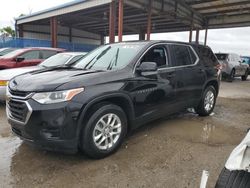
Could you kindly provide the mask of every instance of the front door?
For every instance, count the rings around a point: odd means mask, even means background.
[[[150,48],[144,56],[140,60],[138,66],[143,62],[156,62],[158,69],[158,71],[147,74],[143,74],[141,73],[135,72],[135,76],[132,82],[133,84],[130,91],[134,104],[135,108],[136,118],[141,122],[147,121],[152,119],[157,118],[166,114],[172,113],[171,107],[174,103],[175,99],[175,70],[171,68],[168,68],[168,56],[167,50],[165,45],[157,45]]]

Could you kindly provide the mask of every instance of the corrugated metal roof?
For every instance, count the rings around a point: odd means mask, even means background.
[[[250,0],[154,0],[152,8],[152,32],[156,33],[174,31],[186,31],[190,29],[191,24],[193,24],[193,29],[197,28],[201,29],[208,28],[220,28],[233,27],[250,26]],[[17,24],[23,24],[27,23],[34,24],[42,24],[49,25],[49,17],[53,16],[57,16],[60,23],[62,25],[84,30],[100,34],[106,35],[108,34],[109,24],[108,20],[109,16],[109,4],[111,0],[77,0],[67,4],[36,13],[32,15],[23,17],[17,19]],[[141,31],[146,31],[147,21],[148,0],[124,0],[124,34],[133,34],[138,33]]]

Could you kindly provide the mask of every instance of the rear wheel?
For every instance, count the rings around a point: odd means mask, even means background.
[[[196,107],[196,112],[201,116],[207,116],[211,114],[213,112],[216,101],[216,98],[217,94],[215,88],[211,85],[207,87],[204,92],[201,100],[197,108]]]
[[[235,69],[232,69],[232,70],[229,76],[229,80],[227,81],[232,82],[233,82],[233,81],[235,77]]]
[[[249,71],[247,69],[244,76],[243,74],[242,78],[241,76],[242,80],[242,81],[246,81],[248,77]]]
[[[221,173],[217,182],[215,188],[249,188],[250,186],[250,173],[245,171],[237,171],[239,170],[231,171],[227,170],[229,169],[224,168]]]
[[[103,158],[115,152],[120,146],[126,135],[127,131],[127,120],[126,115],[122,109],[118,106],[113,104],[104,104],[104,105],[94,109],[93,113],[84,128],[82,133],[81,146],[83,152],[87,154],[89,157],[98,159],[99,158]]]

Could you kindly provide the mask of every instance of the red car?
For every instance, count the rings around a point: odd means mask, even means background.
[[[0,57],[0,70],[3,69],[14,68],[21,67],[32,66],[36,65],[40,63],[44,60],[58,53],[65,51],[64,49],[50,48],[24,48],[22,49],[18,49],[11,52],[5,55]]]

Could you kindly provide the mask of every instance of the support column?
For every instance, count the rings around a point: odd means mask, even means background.
[[[207,44],[207,37],[208,33],[208,29],[207,27],[205,31],[205,35],[204,46],[208,45]]]
[[[193,32],[193,29],[191,27],[189,35],[189,41],[191,44],[192,40],[193,34],[192,36]]]
[[[101,35],[101,45],[104,45],[105,41],[105,36],[103,35]]]
[[[115,1],[113,1],[110,3],[110,7],[109,22],[109,43],[114,43],[115,41],[115,19],[116,21],[115,14]]]
[[[19,38],[23,38],[23,25],[18,25],[18,36]]]
[[[139,36],[139,40],[145,40],[145,30],[140,30]]]
[[[118,31],[118,38],[119,42],[122,42],[123,32],[123,19],[124,11],[123,13],[124,9],[124,2],[123,0],[119,0],[119,16]]]
[[[56,17],[52,17],[50,20],[51,35],[51,46],[54,48],[58,47],[57,46],[57,19]]]
[[[151,21],[152,13],[152,0],[149,0],[148,12],[147,27],[147,40],[150,40],[150,37],[152,28],[151,24],[152,26],[152,19]]]
[[[192,17],[190,29],[189,40],[190,44],[192,42],[193,34],[193,14],[192,12]]]
[[[72,40],[72,27],[69,27],[69,41],[71,44]]]
[[[198,45],[199,41],[199,31],[201,30],[197,29],[196,30],[196,42]]]

